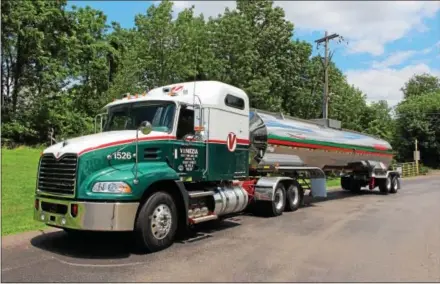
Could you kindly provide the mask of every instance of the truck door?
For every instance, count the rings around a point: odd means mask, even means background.
[[[174,160],[173,167],[183,181],[194,181],[201,180],[206,167],[206,161],[205,157],[206,145],[203,140],[194,139],[195,130],[194,129],[194,108],[185,105],[182,105],[180,109],[179,114],[176,135],[176,142],[174,148]]]

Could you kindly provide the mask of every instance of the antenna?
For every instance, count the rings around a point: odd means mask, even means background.
[[[198,42],[198,38],[196,35],[196,46],[195,63],[195,72],[193,82],[193,108],[195,105],[195,96],[196,86],[196,82],[198,67],[198,55],[199,49]]]

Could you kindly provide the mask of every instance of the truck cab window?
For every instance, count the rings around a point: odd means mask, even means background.
[[[149,121],[152,125],[154,131],[164,132],[168,132],[172,131],[175,109],[175,104],[171,102],[145,102],[143,103],[128,103],[115,106],[110,108],[108,117],[106,120],[106,124],[103,131],[128,130],[136,130],[143,121]]]
[[[245,103],[243,99],[229,94],[225,97],[225,105],[230,107],[242,110],[245,108]]]
[[[176,138],[178,139],[182,139],[185,135],[190,134],[194,134],[194,112],[193,110],[182,107],[180,111],[177,129]]]

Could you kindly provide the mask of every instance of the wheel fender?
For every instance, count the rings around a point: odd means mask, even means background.
[[[184,212],[179,212],[179,214],[183,214],[185,219],[186,225],[189,225],[188,213],[189,207],[189,196],[187,191],[182,181],[178,180],[175,181],[177,188],[178,188],[183,201],[184,207]]]
[[[280,182],[289,181],[293,182],[293,179],[289,177],[264,177],[260,179],[259,179],[255,186],[254,199],[257,201],[274,201],[274,196],[275,190],[277,186]]]

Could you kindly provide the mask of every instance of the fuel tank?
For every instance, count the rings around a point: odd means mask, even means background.
[[[313,121],[304,120],[258,110],[251,110],[250,115],[250,166],[255,167],[262,164],[271,164],[275,163],[279,165],[319,167],[324,170],[346,168],[351,163],[366,160],[382,163],[384,168],[388,168],[392,160],[393,155],[391,145],[386,141],[369,135],[347,130],[333,128],[325,126]]]

